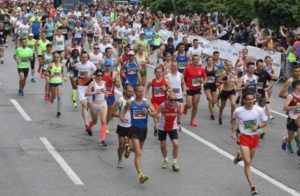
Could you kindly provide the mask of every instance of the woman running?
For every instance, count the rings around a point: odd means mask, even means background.
[[[149,64],[150,62],[149,58],[146,55],[145,57],[144,51],[144,47],[140,45],[137,48],[137,52],[136,59],[138,63],[139,67],[139,84],[143,85],[144,86],[146,85],[147,73],[147,68],[146,64]]]
[[[106,140],[106,136],[107,118],[108,108],[106,100],[106,85],[105,81],[102,80],[103,73],[102,71],[98,69],[95,73],[95,77],[93,81],[89,84],[88,88],[85,94],[85,96],[92,96],[91,113],[92,120],[89,124],[86,131],[87,131],[90,136],[92,136],[92,128],[97,122],[98,114],[101,122],[101,143],[103,146],[107,146]]]
[[[73,107],[76,108],[77,108],[77,86],[76,82],[77,80],[78,72],[75,68],[75,65],[80,61],[80,57],[79,50],[77,49],[73,49],[71,53],[70,59],[66,62],[67,72],[68,70],[68,76],[69,76],[72,87],[72,91],[71,98],[73,103]]]
[[[49,44],[46,47],[46,51],[43,55],[43,58],[42,62],[44,63],[42,67],[42,73],[45,78],[45,91],[44,99],[45,101],[49,101],[50,97],[50,92],[49,81],[49,77],[47,73],[47,71],[49,67],[50,63],[52,63],[53,59],[53,55],[52,46],[53,45]]]

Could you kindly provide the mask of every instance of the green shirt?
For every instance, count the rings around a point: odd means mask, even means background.
[[[144,39],[145,40],[139,40],[137,44],[141,44],[139,45],[143,46],[144,50],[144,55],[147,56],[148,56],[148,40]]]
[[[46,51],[46,46],[51,43],[50,41],[46,40],[46,42],[41,41],[43,40],[38,40],[37,45],[38,43],[38,55],[43,55]]]
[[[27,47],[29,47],[29,48],[34,50],[34,47],[36,43],[36,40],[34,39],[29,40],[31,39],[27,39]]]
[[[153,45],[155,46],[159,46],[160,44],[160,38],[162,35],[161,31],[159,31],[155,33],[155,36],[153,40]]]
[[[15,52],[16,57],[18,61],[17,68],[29,68],[30,66],[30,60],[33,56],[33,50],[27,47],[26,48],[18,47]]]

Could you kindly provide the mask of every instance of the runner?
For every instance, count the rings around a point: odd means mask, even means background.
[[[300,80],[294,80],[291,85],[294,90],[287,96],[285,104],[283,109],[288,112],[288,117],[286,126],[288,131],[288,135],[283,138],[282,149],[285,150],[290,153],[294,153],[293,148],[291,143],[294,138],[297,141],[299,141],[300,129],[299,130],[300,120]],[[299,143],[297,143],[297,146],[300,150],[299,146]],[[298,136],[294,134],[298,132]],[[300,152],[298,149],[298,154],[300,157],[299,152]]]
[[[146,87],[146,91],[145,93],[146,97],[149,97],[149,91],[151,86],[152,90],[152,95],[151,102],[156,110],[158,110],[157,109],[159,105],[167,100],[167,91],[170,90],[171,90],[171,88],[168,82],[164,77],[162,69],[162,67],[156,67],[154,70],[155,77],[153,80],[149,81]],[[154,136],[156,137],[158,133],[158,129],[159,117],[155,117],[154,119],[153,117],[154,123]]]
[[[263,69],[263,61],[264,60],[260,59],[256,61],[256,68],[257,68],[254,72],[254,76],[255,74],[258,78],[257,85],[257,91],[259,95],[258,98],[258,105],[261,107],[265,107],[268,117],[269,120],[271,120],[275,118],[271,115],[270,98],[268,93],[270,88],[273,86],[273,83],[271,75],[267,71]],[[268,85],[267,83],[268,81]]]
[[[129,136],[132,140],[135,154],[134,162],[138,175],[139,181],[141,184],[148,180],[149,176],[143,173],[141,163],[142,149],[147,136],[148,113],[149,111],[150,116],[154,117],[158,116],[154,108],[149,100],[143,98],[144,90],[143,86],[140,85],[135,88],[135,98],[133,101],[129,101],[121,112],[120,117],[121,121],[127,123],[127,119],[124,117],[128,109],[130,112],[131,123],[131,127],[129,132]]]
[[[104,68],[102,80],[105,81],[107,96],[106,100],[107,102],[108,108],[107,121],[107,125],[110,122],[113,110],[113,106],[115,102],[115,87],[119,88],[120,86],[120,81],[118,76],[119,76],[118,72],[113,70],[111,62],[105,61],[104,66]],[[107,134],[109,133],[109,129],[107,127]]]
[[[138,83],[144,86],[146,85],[147,77],[147,64],[151,64],[151,62],[149,58],[145,55],[144,51],[144,47],[142,45],[138,45],[137,48],[137,50],[136,59],[139,66],[139,81]]]
[[[103,75],[102,71],[98,69],[95,73],[95,78],[89,85],[85,93],[86,98],[87,97],[92,96],[92,101],[90,109],[91,109],[91,113],[92,121],[90,121],[88,126],[86,130],[90,137],[91,136],[93,135],[92,132],[92,127],[97,124],[98,113],[101,122],[100,135],[101,144],[104,146],[107,146],[106,137],[106,133],[107,121],[106,123],[108,113],[108,109],[106,99],[106,85],[105,81],[102,80]]]
[[[78,71],[77,88],[77,92],[78,98],[81,104],[82,110],[82,116],[85,124],[85,128],[87,128],[89,124],[88,117],[88,99],[90,99],[90,98],[85,96],[85,93],[89,85],[92,80],[92,76],[94,72],[95,72],[97,68],[96,67],[93,63],[88,60],[89,57],[87,52],[83,51],[81,54],[81,61],[75,65],[75,69]]]
[[[244,170],[246,178],[250,187],[251,195],[256,195],[258,193],[254,185],[252,177],[251,170],[252,161],[254,157],[256,149],[259,144],[259,137],[258,130],[265,127],[267,124],[267,117],[264,112],[262,108],[254,105],[255,95],[252,91],[248,91],[243,94],[243,98],[244,106],[238,107],[234,112],[232,120],[232,134],[238,128],[239,135],[238,136],[238,143],[240,147],[240,152],[238,152],[233,162],[236,164],[241,160],[245,161],[244,162]]]
[[[168,164],[167,149],[166,139],[167,135],[169,135],[171,142],[172,140],[173,148],[173,153],[172,151],[173,156],[172,167],[173,171],[178,172],[180,169],[177,162],[179,145],[178,139],[178,135],[177,131],[179,128],[177,125],[177,117],[183,114],[184,107],[181,103],[176,101],[177,99],[176,94],[174,93],[170,93],[167,100],[161,104],[159,106],[157,110],[158,115],[161,114],[160,119],[159,128],[159,132],[158,134],[161,145],[161,152],[163,156],[164,160],[163,161],[162,168],[164,169],[168,168]]]
[[[98,70],[99,68],[100,70],[102,63],[103,65],[103,54],[99,52],[100,48],[98,44],[94,44],[93,52],[90,53],[89,56],[90,61],[94,63]]]
[[[33,34],[31,33],[29,33],[27,41],[27,47],[28,47],[33,50],[33,55],[32,59],[30,63],[31,63],[31,82],[35,83],[36,82],[35,75],[35,53],[37,48],[36,45],[37,41],[34,39],[33,38]]]
[[[51,42],[53,41],[54,31],[54,24],[53,19],[54,18],[50,17],[48,19],[47,17],[47,22],[44,24],[43,29],[46,33],[46,39]]]
[[[125,64],[125,74],[126,82],[128,82],[134,89],[137,86],[138,82],[138,67],[139,67],[137,62],[135,58],[135,54],[134,51],[131,51],[127,54],[129,54],[129,59]]]
[[[118,125],[116,132],[118,135],[118,142],[119,144],[117,152],[118,152],[118,168],[123,168],[124,166],[122,158],[124,153],[125,158],[128,158],[132,148],[132,142],[129,138],[129,133],[131,125],[130,116],[130,110],[127,110],[126,114],[124,116],[124,122],[122,122],[119,118]],[[113,110],[113,114],[115,113],[118,108],[119,110],[119,115],[126,105],[127,101],[133,101],[134,99],[133,94],[134,96],[134,89],[129,83],[124,86],[123,95],[115,102]]]
[[[213,56],[212,58],[211,56],[207,58],[207,65],[205,68],[206,75],[207,79],[206,83],[204,86],[204,90],[207,97],[208,102],[208,106],[210,114],[210,118],[211,120],[215,120],[214,113],[214,107],[217,102],[217,85],[216,85],[218,73],[219,71],[217,67],[213,63]]]
[[[45,85],[44,89],[45,89],[44,99],[45,101],[49,101],[50,99],[50,95],[49,78],[48,69],[51,62],[52,64],[53,59],[53,55],[52,46],[53,45],[49,44],[46,47],[46,51],[43,55],[43,60],[42,58],[44,65],[42,67],[42,73],[45,78]]]
[[[17,65],[18,72],[19,78],[19,88],[18,95],[20,96],[24,96],[24,89],[29,70],[30,64],[31,59],[32,61],[33,54],[33,50],[27,47],[27,39],[25,38],[21,38],[20,40],[21,44],[22,45],[15,50],[14,59]]]
[[[65,38],[63,34],[62,33],[62,29],[58,29],[55,36],[54,35],[52,44],[54,47],[55,52],[57,52],[61,57],[61,59],[62,61],[65,55],[64,51],[65,49]]]
[[[178,49],[178,50],[174,55],[174,60],[175,58],[178,66],[178,70],[180,73],[184,73],[183,72],[188,63],[188,56],[186,50],[185,52],[185,47],[183,43],[179,43],[177,47]]]
[[[61,115],[61,109],[62,105],[61,101],[62,97],[62,84],[63,80],[66,81],[66,77],[64,75],[64,67],[61,63],[61,58],[59,53],[57,52],[56,51],[53,55],[53,61],[49,66],[47,72],[46,72],[49,77],[50,95],[51,95],[50,100],[51,103],[54,103],[54,101],[57,97],[57,112],[56,116],[58,119]]]
[[[46,51],[46,46],[51,43],[50,41],[46,39],[46,34],[47,33],[43,32],[41,34],[41,39],[37,41],[38,58],[39,64],[38,72],[42,74],[41,71],[41,69],[44,63],[43,60],[43,56]]]
[[[171,67],[171,64],[174,63],[172,57],[171,53],[167,52],[164,54],[164,60],[162,64],[161,65],[161,66],[163,70],[163,75],[167,75],[170,71]]]
[[[223,84],[223,88],[220,94],[221,105],[219,109],[219,118],[218,122],[221,126],[222,124],[222,117],[224,109],[226,105],[227,99],[229,99],[230,103],[231,110],[230,115],[231,113],[231,119],[234,111],[236,106],[235,101],[236,88],[238,84],[238,79],[233,67],[231,61],[226,60],[224,63],[225,67],[224,66],[224,71],[220,74],[218,82],[221,84]],[[235,137],[235,135],[233,132],[231,136],[234,140]]]
[[[4,23],[1,20],[0,22],[0,60],[1,64],[4,64],[4,51],[7,44],[7,40],[6,36],[7,37],[5,33]]]
[[[187,93],[186,99],[186,103],[185,107],[184,114],[187,114],[187,110],[191,108],[192,108],[190,124],[192,126],[197,126],[197,123],[195,119],[198,110],[198,106],[200,99],[202,84],[206,82],[206,76],[205,69],[201,66],[200,61],[200,56],[197,54],[192,56],[192,63],[188,65],[185,69],[183,73],[184,79],[185,77],[186,91],[186,95]]]
[[[78,72],[75,68],[75,65],[80,62],[80,54],[78,49],[73,49],[71,53],[71,55],[69,59],[67,60],[66,65],[67,70],[68,74],[68,76],[70,79],[70,80],[72,87],[71,99],[73,103],[73,107],[76,108],[77,108],[77,84]]]

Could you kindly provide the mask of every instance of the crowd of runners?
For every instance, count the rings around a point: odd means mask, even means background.
[[[231,123],[231,138],[241,146],[233,163],[244,161],[245,174],[248,181],[252,195],[258,194],[252,179],[250,167],[257,147],[265,135],[263,129],[267,124],[267,120],[272,120],[271,103],[272,89],[278,78],[272,66],[272,58],[267,56],[254,62],[249,59],[247,48],[243,49],[237,62],[220,59],[220,51],[215,51],[212,56],[204,55],[200,40],[189,40],[188,36],[179,37],[180,31],[174,31],[172,36],[164,41],[160,28],[164,25],[154,18],[150,11],[136,5],[130,5],[125,9],[118,7],[108,8],[100,5],[98,10],[93,6],[83,12],[77,9],[65,14],[62,8],[50,3],[41,8],[42,1],[36,1],[40,3],[16,4],[15,10],[9,11],[2,8],[0,20],[0,60],[3,65],[6,56],[4,50],[9,45],[16,48],[14,56],[19,77],[18,96],[24,96],[27,77],[31,77],[31,82],[35,83],[38,76],[44,80],[44,89],[40,89],[44,100],[53,104],[57,109],[56,118],[62,116],[62,94],[63,82],[69,80],[72,87],[70,94],[74,109],[80,105],[84,129],[90,137],[99,129],[96,125],[99,117],[100,124],[100,140],[103,147],[108,145],[106,137],[109,132],[109,124],[112,118],[119,118],[117,129],[118,139],[118,167],[123,168],[123,157],[128,158],[133,151],[134,161],[140,183],[147,181],[150,177],[144,173],[141,163],[142,150],[147,134],[149,118],[154,121],[153,134],[161,142],[162,168],[167,169],[169,164],[166,141],[168,135],[172,143],[172,169],[177,173],[180,169],[178,160],[178,131],[182,130],[181,117],[190,113],[190,126],[197,126],[196,118],[201,95],[203,92],[208,103],[207,107],[211,121],[217,121],[221,126],[225,120]],[[287,134],[283,139],[281,149],[290,153],[294,152],[292,142],[296,141],[298,157],[300,157],[299,143],[300,111],[300,67],[294,64],[291,78],[285,82],[279,96],[285,100],[284,109],[287,113]],[[223,118],[223,113],[228,101],[230,109],[230,119]],[[147,69],[148,65],[154,67],[154,78],[150,78]],[[123,92],[118,96],[116,89]]]

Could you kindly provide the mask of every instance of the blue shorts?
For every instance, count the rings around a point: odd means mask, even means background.
[[[80,45],[82,41],[82,38],[76,38],[77,42],[77,45]]]
[[[62,85],[62,83],[49,83],[49,87],[51,88],[52,86],[52,88],[57,87]]]
[[[115,96],[114,95],[112,96],[108,96],[106,99],[108,106],[110,106],[114,104],[115,102]]]

